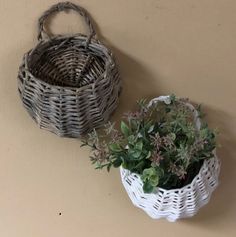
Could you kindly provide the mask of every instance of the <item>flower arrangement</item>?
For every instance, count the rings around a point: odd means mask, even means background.
[[[168,190],[173,189],[180,188],[190,183],[197,174],[202,166],[204,160],[214,157],[213,151],[216,147],[216,132],[210,129],[206,123],[202,121],[203,115],[201,111],[201,106],[197,107],[198,115],[201,119],[201,127],[197,129],[192,110],[186,104],[187,99],[181,99],[177,98],[172,94],[167,100],[154,104],[148,104],[146,100],[142,100],[138,101],[138,111],[125,113],[120,125],[120,131],[115,128],[115,124],[111,123],[106,124],[104,129],[98,131],[94,130],[89,135],[82,139],[82,146],[90,146],[93,154],[89,157],[94,165],[95,163],[97,170],[106,167],[109,172],[111,167],[117,168],[121,166],[133,173],[140,175],[143,185],[143,191],[146,193],[154,193],[157,186]]]

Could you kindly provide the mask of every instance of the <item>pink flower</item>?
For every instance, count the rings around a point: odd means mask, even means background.
[[[153,165],[155,166],[159,166],[162,159],[163,161],[164,157],[162,155],[161,157],[161,152],[159,151],[155,151],[151,157],[150,160],[151,160]]]

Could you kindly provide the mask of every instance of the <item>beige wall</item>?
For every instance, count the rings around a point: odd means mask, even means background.
[[[122,111],[132,108],[136,99],[171,93],[175,93],[179,96],[190,97],[194,101],[205,104],[209,115],[208,120],[221,131],[220,142],[222,146],[218,153],[222,160],[221,185],[215,193],[209,205],[203,209],[195,218],[171,224],[163,220],[159,221],[151,220],[141,211],[133,207],[120,182],[118,170],[114,170],[110,173],[95,171],[88,160],[88,150],[80,148],[80,143],[75,140],[59,138],[52,134],[38,129],[23,108],[17,93],[16,75],[23,53],[36,44],[36,29],[37,19],[43,11],[55,1],[51,0],[0,0],[0,152],[0,237],[34,237],[97,236],[101,237],[136,236],[202,236],[207,237],[236,236],[236,194],[235,185],[236,153],[236,108],[236,0],[230,0],[74,0],[88,9],[96,21],[105,40],[113,49],[119,63],[124,83],[124,90],[116,117],[119,118]],[[51,28],[53,32],[78,32],[82,25],[79,17],[74,14],[68,15],[62,14],[52,21]]]

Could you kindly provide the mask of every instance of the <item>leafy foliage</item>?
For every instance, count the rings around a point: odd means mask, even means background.
[[[172,95],[169,102],[159,102],[149,107],[145,99],[138,102],[138,110],[134,112],[129,112],[124,115],[124,121],[121,122],[120,131],[115,128],[114,124],[109,123],[105,126],[104,130],[99,133],[95,130],[82,140],[82,146],[90,146],[92,150],[92,155],[90,158],[92,162],[99,169],[107,166],[108,172],[111,167],[118,167],[122,165],[124,168],[140,175],[143,182],[143,188],[144,192],[149,193],[154,192],[157,186],[167,189],[179,188],[191,182],[198,172],[202,165],[204,159],[208,159],[213,157],[213,151],[216,146],[216,133],[210,129],[206,123],[203,123],[199,131],[196,127],[192,112],[185,104],[186,100],[181,99],[177,99]],[[203,113],[199,111],[199,118]]]

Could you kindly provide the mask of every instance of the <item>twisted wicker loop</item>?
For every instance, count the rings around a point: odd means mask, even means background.
[[[43,35],[44,35],[48,38],[50,38],[46,31],[45,32],[44,24],[47,18],[51,15],[58,12],[69,10],[73,10],[80,14],[85,20],[90,32],[88,37],[89,41],[96,35],[95,29],[92,23],[92,20],[89,14],[85,9],[80,6],[74,4],[70,2],[60,2],[52,6],[46,11],[45,11],[39,19],[38,22],[38,40],[43,40]]]

